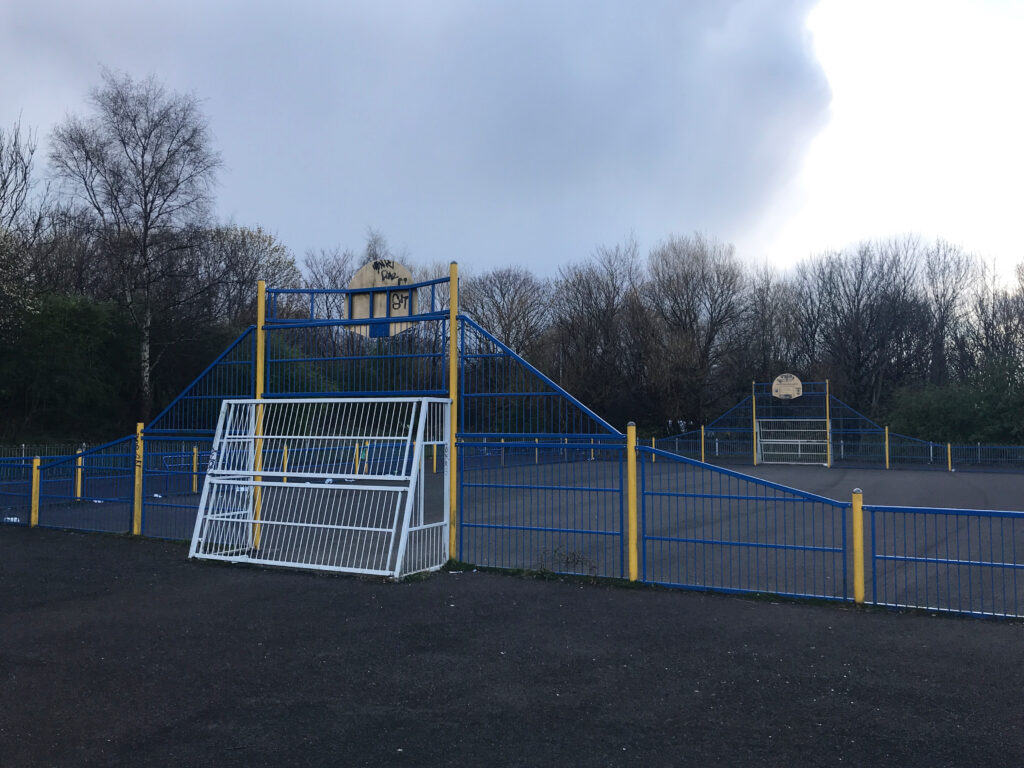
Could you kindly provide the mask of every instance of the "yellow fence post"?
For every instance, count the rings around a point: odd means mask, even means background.
[[[885,467],[887,470],[890,469],[890,448],[889,433],[889,429],[888,424],[885,428]]]
[[[136,536],[142,535],[142,503],[144,456],[143,423],[137,423],[136,429],[135,452],[133,511],[132,534]]]
[[[80,501],[82,497],[83,483],[83,459],[82,450],[76,451],[75,472],[75,497],[76,501]]]
[[[257,320],[256,324],[255,399],[262,400],[265,390],[266,348],[266,285],[264,280],[258,280],[257,285]],[[258,485],[262,480],[261,472],[263,467],[263,404],[257,404],[256,409],[254,444],[254,480],[255,486],[253,490],[253,547],[259,549],[261,537],[261,527],[258,522],[260,520],[262,503],[262,488]]]
[[[947,470],[951,472],[952,470],[951,445],[951,443],[947,443]]]
[[[192,493],[195,494],[198,492],[198,446],[194,445],[192,449]]]
[[[638,555],[637,542],[638,536],[637,513],[637,469],[636,450],[637,446],[636,429],[634,422],[629,422],[627,426],[626,441],[627,479],[626,477],[627,489],[628,539],[627,543],[629,580],[635,582],[638,578]]]
[[[451,557],[458,558],[457,543],[458,539],[456,535],[458,516],[458,504],[457,451],[456,446],[458,418],[458,397],[459,387],[458,374],[459,366],[458,323],[458,265],[454,261],[450,263],[449,278],[449,393],[450,403],[449,467],[449,551]]]
[[[539,464],[539,448],[535,446],[535,464]],[[535,438],[535,445],[540,443],[539,442],[539,438]]]
[[[31,492],[30,513],[30,526],[35,528],[38,524],[40,491],[40,467],[41,461],[40,457],[35,457],[32,461]]]
[[[591,461],[594,461],[595,457],[595,452],[593,447],[594,443],[594,439],[591,439],[591,443],[590,458]]]
[[[753,465],[757,466],[758,462],[757,449],[757,430],[756,407],[756,383],[752,381],[752,430],[753,452]]]
[[[433,473],[437,473],[437,445],[435,442],[432,446],[432,453]]]
[[[283,448],[282,463],[282,473],[287,473],[288,457],[288,446],[284,444]],[[283,475],[282,480],[283,483],[287,483],[287,477]]]
[[[505,439],[501,437],[500,441],[501,445],[500,450],[501,466],[504,467],[505,465],[505,450],[504,445]]]
[[[856,603],[863,604],[865,599],[865,574],[864,551],[863,500],[863,495],[861,489],[855,488],[852,494],[853,563],[854,569],[854,598]]]
[[[651,441],[651,447],[652,449],[656,449],[656,438],[652,436]],[[652,452],[652,464],[656,462],[656,457]]]
[[[703,464],[705,461],[705,429],[704,425],[701,425],[700,432],[700,459]]]

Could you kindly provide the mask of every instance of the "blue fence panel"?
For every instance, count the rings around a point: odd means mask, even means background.
[[[67,456],[42,464],[40,468],[39,526],[79,530],[124,533],[131,531],[135,455],[134,436],[129,436],[85,451],[79,456]]]
[[[848,503],[839,502],[646,447],[638,447],[641,580],[670,586],[728,592],[754,592],[844,600],[849,599],[847,549]]]
[[[0,523],[29,525],[30,520],[31,490],[32,459],[10,458],[0,460]]]
[[[1022,616],[1024,603],[1024,512],[865,505],[870,530],[868,556],[871,560],[869,592],[873,603],[897,607],[909,607],[986,616]]]
[[[601,441],[530,438],[509,433],[502,442],[459,440],[459,503],[458,558],[488,567],[536,569],[564,573],[621,578],[625,576],[624,527],[625,503],[625,446],[621,438]]]
[[[144,456],[142,526],[142,535],[149,537],[182,540],[190,539],[193,531],[212,443],[210,438],[170,438],[145,436],[144,441]]]

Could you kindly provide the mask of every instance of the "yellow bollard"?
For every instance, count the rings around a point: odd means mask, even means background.
[[[143,423],[137,423],[136,431],[135,450],[134,482],[133,513],[132,534],[136,536],[141,535],[142,521],[142,503],[144,458]]]
[[[854,597],[856,603],[863,604],[865,599],[865,574],[864,551],[863,496],[861,489],[855,488],[852,494],[853,563],[854,569]]]
[[[631,421],[627,426],[626,454],[627,464],[627,493],[628,537],[627,543],[628,557],[628,576],[630,581],[636,581],[638,577],[638,557],[637,542],[638,536],[637,513],[637,470],[636,453],[637,441],[635,424]]]
[[[82,451],[76,451],[75,474],[75,497],[76,501],[80,501],[82,497],[83,461]]]
[[[30,513],[30,526],[35,528],[38,524],[39,509],[40,489],[40,467],[41,461],[39,457],[35,457],[32,462],[31,490]]]

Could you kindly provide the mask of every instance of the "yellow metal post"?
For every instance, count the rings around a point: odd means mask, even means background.
[[[359,475],[360,457],[361,445],[361,441],[357,440],[354,446],[354,474]]]
[[[500,441],[501,445],[500,452],[501,462],[501,466],[504,467],[505,463],[505,452],[504,445],[505,439],[501,437]]]
[[[432,451],[433,471],[436,475],[437,469],[437,445],[436,443],[432,445]]]
[[[702,463],[705,462],[705,429],[704,425],[701,425],[700,432],[701,435],[700,440],[700,459]]]
[[[757,430],[756,407],[756,383],[752,381],[752,429],[753,451],[753,465],[757,466],[758,462],[757,449]]]
[[[255,365],[255,399],[262,400],[265,389],[266,347],[266,285],[264,280],[258,280],[257,286],[256,360]],[[262,481],[261,473],[263,465],[263,441],[262,437],[263,427],[264,406],[260,404],[256,406],[254,458],[254,482],[258,484]],[[253,490],[253,520],[258,522],[261,516],[262,498],[262,489],[257,484]],[[253,546],[259,549],[261,537],[261,526],[255,521],[253,528]]]
[[[855,488],[852,494],[853,561],[854,571],[854,598],[856,603],[863,604],[865,599],[865,573],[864,550],[863,497],[861,489]]]
[[[655,437],[651,437],[651,447],[652,449],[656,449],[656,441]],[[656,462],[656,457],[652,452],[652,464]]]
[[[826,379],[826,460],[826,466],[830,468],[832,463],[831,444],[831,431],[830,408],[830,393],[829,380]]]
[[[137,423],[136,431],[135,450],[134,482],[133,515],[132,533],[137,536],[141,535],[142,523],[142,503],[144,458],[143,423]]]
[[[885,467],[887,470],[890,469],[890,448],[889,433],[889,429],[888,424],[885,428]]]
[[[630,581],[636,581],[638,577],[638,551],[637,544],[638,536],[637,513],[637,468],[636,453],[637,441],[635,424],[631,422],[627,425],[626,442],[627,476],[626,480],[627,490],[628,539],[627,543],[628,555],[628,572]]]
[[[75,472],[75,497],[76,501],[82,499],[83,473],[83,461],[82,450],[76,451]]]
[[[194,494],[198,492],[198,447],[194,445],[192,451],[192,493]]]
[[[451,403],[450,407],[449,482],[449,554],[457,559],[458,555],[456,534],[458,509],[457,503],[458,493],[456,442],[458,419],[458,394],[459,390],[458,371],[459,358],[458,331],[458,264],[454,261],[450,263],[449,282],[449,396]]]
[[[32,461],[31,492],[30,511],[30,524],[32,528],[38,526],[40,490],[40,466],[41,462],[40,457],[35,457]]]
[[[947,470],[951,472],[952,470],[951,447],[951,443],[947,443]]]
[[[286,473],[288,464],[288,446],[284,444],[283,448],[282,463],[282,473]],[[283,483],[287,483],[287,477],[283,475],[282,480]]]
[[[539,448],[535,447],[535,464],[539,464]],[[535,438],[535,444],[539,444],[539,438]]]
[[[594,439],[591,439],[591,442],[590,459],[592,462],[595,458],[595,454],[593,446],[594,444]]]

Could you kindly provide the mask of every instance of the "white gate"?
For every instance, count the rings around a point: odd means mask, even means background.
[[[438,568],[448,560],[448,491],[449,400],[437,398],[233,399],[223,402],[190,549],[190,557],[400,577],[411,573]]]

